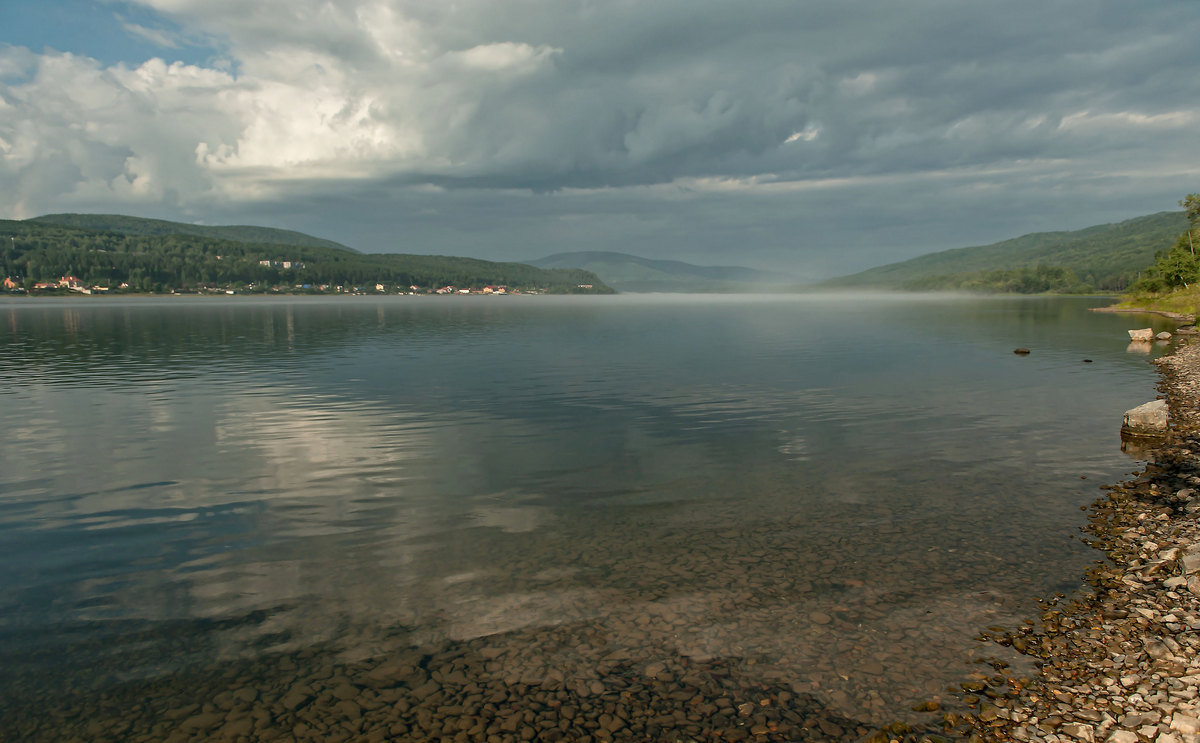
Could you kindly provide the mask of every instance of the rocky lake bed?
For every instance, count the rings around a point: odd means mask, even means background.
[[[205,318],[179,309],[160,339],[157,312],[15,312],[9,377],[17,425],[0,453],[0,532],[27,561],[0,593],[0,741],[744,741],[1037,740],[1190,743],[1192,633],[1200,611],[1193,603],[1192,478],[1196,352],[1185,338],[1161,368],[1175,428],[1142,474],[1109,490],[1093,508],[1089,540],[1111,558],[1087,574],[1096,595],[1078,589],[1098,551],[1074,538],[1098,486],[1127,476],[1111,412],[1155,396],[1143,353],[1162,354],[1169,342],[1127,351],[1110,318],[1079,311],[1089,300],[910,305],[869,344],[876,357],[797,333],[811,306],[770,305],[788,321],[766,326],[758,303],[718,311],[699,305],[593,308],[582,325],[539,307],[413,309],[381,303],[360,309],[258,306]],[[210,328],[219,341],[234,327],[262,331],[256,353],[178,374],[170,339]],[[671,365],[659,358],[687,314],[728,323],[726,367],[694,363],[694,343],[684,338]],[[529,355],[591,323],[603,330],[580,336],[556,373],[529,379]],[[502,384],[443,359],[487,341]],[[54,345],[60,323],[65,347],[114,333],[113,364],[100,347],[81,361]],[[338,391],[351,359],[372,358],[353,395]],[[648,351],[606,368],[616,352],[593,347],[611,335],[614,349],[641,341]],[[127,364],[129,338],[145,338],[141,366]],[[98,435],[112,442],[110,458],[91,457]],[[747,321],[757,322],[763,337],[746,340]],[[244,378],[231,400],[229,370]]]
[[[1165,440],[1152,444],[1150,461],[1136,478],[1112,486],[1090,507],[1086,541],[1106,556],[1087,572],[1088,589],[1070,597],[1059,594],[1042,602],[1042,613],[1015,628],[993,627],[982,638],[1034,658],[1035,672],[1024,677],[997,661],[991,671],[961,685],[956,708],[942,713],[943,730],[939,734],[901,724],[872,733],[872,740],[960,738],[993,741],[1042,741],[1068,743],[1194,743],[1200,740],[1200,345],[1190,333],[1180,338],[1174,352],[1157,360],[1161,376],[1160,389],[1169,406],[1171,427]]]

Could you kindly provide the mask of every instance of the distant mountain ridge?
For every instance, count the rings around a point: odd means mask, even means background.
[[[232,226],[210,226],[120,215],[99,214],[63,213],[39,216],[25,221],[91,230],[114,232],[129,235],[192,235],[206,238],[246,243],[330,248],[357,253],[361,252],[336,242],[289,230],[255,226],[236,225]]]
[[[799,283],[794,277],[738,266],[701,266],[674,260],[657,260],[624,253],[607,251],[582,251],[560,253],[525,262],[541,268],[568,268],[584,270],[596,274],[607,284],[620,291],[639,292],[729,292],[751,290],[770,284],[786,285]]]
[[[1156,251],[1168,249],[1189,226],[1183,211],[1168,211],[1072,231],[1033,233],[988,245],[946,250],[824,281],[817,286],[824,288],[885,288],[907,290],[942,290],[965,289],[1001,290],[1004,285],[1036,284],[1039,278],[1052,282],[1051,290],[1091,291],[1121,291],[1130,285],[1154,260]]]

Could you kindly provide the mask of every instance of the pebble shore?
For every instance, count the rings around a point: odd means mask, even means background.
[[[961,697],[970,712],[945,714],[947,738],[964,736],[977,741],[1041,741],[1065,743],[1200,743],[1200,342],[1186,335],[1172,354],[1157,360],[1162,378],[1159,387],[1170,407],[1171,429],[1166,440],[1155,447],[1149,463],[1137,478],[1111,487],[1089,510],[1088,541],[1109,558],[1090,569],[1086,579],[1092,589],[1068,600],[1061,596],[1044,602],[1042,614],[1016,630],[991,629],[990,639],[1034,658],[1037,670],[1030,678],[1016,678],[998,661],[993,672],[965,685]],[[886,730],[875,739],[910,736],[888,736]]]

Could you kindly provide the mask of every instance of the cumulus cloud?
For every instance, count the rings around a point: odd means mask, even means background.
[[[22,82],[5,86],[1,92],[3,103],[0,136],[7,144],[0,166],[8,198],[20,217],[49,200],[175,201],[187,197],[201,197],[214,189],[213,176],[197,166],[191,152],[199,139],[220,135],[236,137],[236,127],[222,111],[196,105],[191,92],[198,89],[215,96],[233,83],[226,73],[153,59],[137,67],[102,68],[92,60],[65,53],[37,54],[31,75]],[[0,51],[0,58],[10,62],[27,55],[18,50]]]
[[[213,40],[214,58],[203,66],[146,59],[110,66],[67,53],[0,46],[0,195],[20,217],[45,209],[111,202],[200,210],[206,205],[276,204],[336,188],[379,193],[420,187],[454,191],[558,193],[665,185],[674,198],[702,191],[795,194],[889,183],[944,181],[937,173],[974,184],[1053,176],[1042,162],[1078,175],[1075,188],[1126,173],[1135,178],[1159,168],[1181,178],[1178,153],[1190,144],[1200,111],[1192,47],[1200,22],[1185,0],[1131,8],[1117,0],[1017,1],[1000,10],[946,0],[891,2],[665,0],[648,4],[606,0],[463,0],[454,4],[407,0],[262,0],[139,0],[138,4],[194,37]],[[152,38],[158,33],[141,25],[131,32]],[[641,197],[666,198],[659,188]],[[427,201],[409,189],[404,198]]]

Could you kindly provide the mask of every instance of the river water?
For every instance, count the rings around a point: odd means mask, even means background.
[[[1138,464],[1119,448],[1120,413],[1155,396],[1152,358],[1164,348],[1130,348],[1125,330],[1164,321],[1086,312],[1103,298],[633,296],[606,297],[194,298],[0,301],[0,740],[848,740],[936,699],[1000,649],[974,639],[988,625],[1013,625],[1049,593],[1074,590],[1096,555],[1076,540],[1085,505]]]

